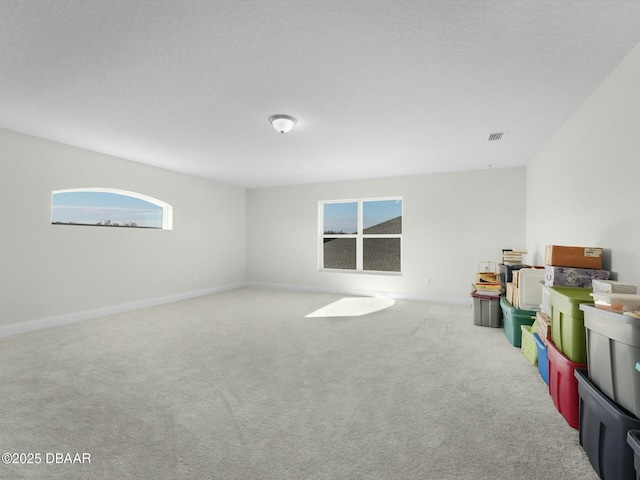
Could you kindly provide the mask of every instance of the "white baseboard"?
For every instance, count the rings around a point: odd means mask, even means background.
[[[40,319],[16,323],[0,326],[0,338],[14,335],[82,321],[126,312],[194,298],[246,286],[246,283],[237,283],[193,291],[185,292],[177,294],[132,302],[85,311],[66,314]]]
[[[327,293],[343,295],[366,296],[374,296],[379,295],[398,300],[408,300],[442,304],[472,306],[472,301],[471,297],[448,297],[426,296],[389,292],[383,292],[367,290],[345,289],[340,289],[315,287],[287,284],[265,283],[257,282],[247,282],[246,286],[258,288],[266,288]]]
[[[346,289],[336,289],[285,284],[253,282],[244,282],[205,289],[138,301],[85,311],[66,314],[40,319],[0,326],[0,338],[39,330],[82,321],[170,303],[189,299],[243,287],[266,288],[359,296],[373,296],[380,295],[395,299],[404,300],[422,301],[432,303],[471,306],[471,298],[422,296],[390,292],[378,292],[366,290]]]

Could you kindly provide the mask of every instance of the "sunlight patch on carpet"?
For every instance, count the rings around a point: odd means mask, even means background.
[[[360,316],[383,310],[390,307],[395,304],[395,300],[384,297],[362,297],[350,298],[343,298],[337,301],[327,305],[307,315],[306,317],[337,317]]]

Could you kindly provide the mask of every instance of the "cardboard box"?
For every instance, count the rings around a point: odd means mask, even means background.
[[[603,249],[598,247],[581,247],[569,246],[547,245],[545,251],[545,265],[559,266],[580,268],[593,269],[598,270],[602,268],[602,253]]]
[[[512,272],[512,282],[516,288],[517,287],[519,286],[519,270],[516,270]]]
[[[551,334],[551,319],[548,315],[543,312],[536,312],[536,332],[542,341],[546,346],[547,342],[547,338],[550,338]]]
[[[593,279],[609,280],[610,272],[605,270],[585,269],[545,265],[545,274],[544,281],[546,286],[559,286],[582,287],[591,287]]]

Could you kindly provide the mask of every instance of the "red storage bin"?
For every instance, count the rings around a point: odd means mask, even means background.
[[[579,399],[578,382],[575,376],[575,370],[579,368],[586,369],[587,365],[573,362],[560,352],[551,339],[550,337],[547,341],[549,368],[549,392],[557,409],[563,416],[570,426],[575,429],[579,429]]]

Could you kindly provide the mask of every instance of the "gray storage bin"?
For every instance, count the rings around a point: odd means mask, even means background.
[[[474,325],[497,328],[501,326],[501,315],[500,298],[498,297],[493,298],[480,296],[475,294],[472,294],[473,301]]]
[[[640,372],[636,371],[636,363],[640,361],[640,319],[601,309],[583,303],[580,308],[584,313],[584,320],[586,332],[588,375],[590,380],[609,398],[636,417],[640,417]]]

